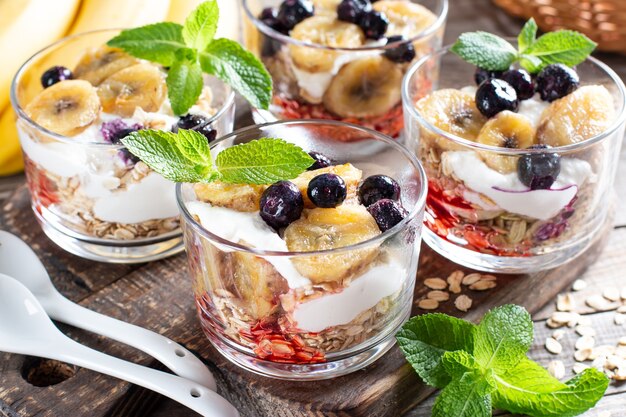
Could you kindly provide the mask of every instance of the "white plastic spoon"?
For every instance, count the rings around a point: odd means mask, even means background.
[[[207,417],[238,417],[239,413],[232,405],[219,395],[198,383],[110,356],[82,345],[63,335],[55,326],[45,312],[42,306],[28,289],[18,281],[4,274],[0,274],[0,351],[49,358],[72,364],[125,380],[154,391],[170,398]]]
[[[213,376],[206,366],[188,350],[168,338],[148,330],[95,312],[72,302],[59,293],[54,286],[46,270],[36,254],[26,243],[16,236],[4,231],[0,231],[0,272],[16,279],[26,286],[38,300],[48,315],[53,319],[113,339],[142,351],[155,358],[179,376],[192,380],[216,392],[216,384]]]

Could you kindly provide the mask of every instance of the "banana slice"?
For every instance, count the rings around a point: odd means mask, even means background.
[[[302,41],[332,47],[354,48],[362,46],[365,40],[363,32],[356,24],[339,21],[334,16],[318,15],[305,19],[296,25],[290,33],[291,38]],[[290,45],[291,59],[297,67],[308,72],[328,72],[335,66],[335,61],[341,53],[324,49],[305,46]]]
[[[315,15],[326,15],[336,17],[336,13],[337,7],[341,2],[341,0],[313,0],[314,9]]]
[[[99,85],[107,78],[113,74],[123,69],[139,63],[138,60],[119,49],[107,47],[106,45],[85,54],[79,62],[73,72],[75,78],[87,80],[95,86]]]
[[[284,237],[289,250],[299,252],[333,249],[352,245],[372,238],[381,233],[377,224],[364,206],[344,204],[332,209],[320,208],[305,210],[302,217],[288,226],[285,231]],[[293,257],[293,263],[297,270],[316,284],[323,282],[340,282],[345,278],[367,267],[374,259],[378,252],[377,246],[363,249],[355,250],[330,255]]]
[[[365,118],[381,115],[386,113],[399,103],[401,99],[401,91],[400,87],[403,74],[399,67],[381,56],[375,56],[354,61],[344,65],[332,81],[323,97],[323,101],[326,108],[337,115],[346,118],[350,117]]]
[[[476,107],[474,96],[468,93],[454,89],[442,89],[436,91],[421,99],[416,104],[416,108],[420,115],[435,126],[444,131],[468,140],[475,141],[481,129],[487,120]],[[448,150],[454,150],[463,148],[446,138],[437,137],[436,141],[439,147]],[[423,134],[428,134],[426,130],[422,129]]]
[[[531,121],[525,116],[509,111],[502,111],[494,117],[486,122],[478,134],[476,141],[481,144],[510,149],[514,148],[521,149],[528,148],[534,144],[535,133],[536,133]],[[517,168],[517,157],[499,155],[492,152],[481,152],[481,156],[488,166],[502,173],[506,173],[515,172]]]
[[[418,36],[427,28],[435,22],[436,17],[430,10],[423,6],[409,1],[387,0],[382,0],[373,3],[373,9],[386,15],[389,21],[389,23],[385,36],[390,36],[401,35],[408,39]]]
[[[98,92],[104,111],[126,117],[132,116],[137,106],[147,112],[157,112],[167,96],[167,90],[163,74],[156,66],[148,63],[141,63],[121,70],[108,77],[98,88]]]
[[[216,206],[230,208],[242,212],[254,212],[259,210],[260,200],[262,193],[268,187],[263,185],[233,184],[229,184],[218,181],[206,184],[202,183],[198,183],[194,185],[194,190],[198,199]]]
[[[352,202],[358,203],[357,193],[358,185],[362,177],[362,171],[358,169],[351,164],[348,163],[343,165],[337,165],[304,172],[292,181],[300,190],[304,200],[305,208],[315,208],[316,206],[312,203],[308,197],[307,190],[309,182],[315,177],[321,174],[328,173],[333,173],[343,178],[347,188],[347,196],[343,204],[348,204]]]
[[[542,114],[537,133],[537,137],[540,143],[555,147],[578,143],[601,133],[607,129],[615,119],[615,110],[613,98],[609,91],[603,86],[598,85],[582,86],[572,93],[551,103]]]
[[[89,82],[82,80],[65,80],[57,83],[45,89],[35,97],[25,108],[27,115],[38,124],[48,130],[61,135],[68,136],[77,135],[98,119],[102,107],[95,88]]]

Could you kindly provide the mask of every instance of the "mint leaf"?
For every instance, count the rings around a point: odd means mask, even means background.
[[[522,29],[518,37],[518,48],[520,53],[524,53],[525,50],[534,44],[538,28],[536,23],[534,19],[530,18],[525,24]]]
[[[466,373],[460,379],[456,379],[449,383],[442,391],[436,400],[432,412],[432,417],[491,417],[492,413],[491,397],[489,394],[483,395],[485,384],[486,382],[477,375],[473,373]]]
[[[214,169],[210,161],[210,154],[205,136],[197,132],[181,130],[179,134],[163,131],[145,129],[134,132],[122,139],[122,143],[130,152],[138,157],[155,171],[167,179],[176,182],[209,182],[215,178]],[[200,139],[204,142],[203,146]]]
[[[584,35],[578,32],[569,30],[561,30],[559,31],[547,33],[538,38],[534,44],[524,51],[526,55],[532,55],[540,59],[542,63],[539,70],[550,64],[560,63],[572,67],[579,64],[586,59],[595,48],[597,44]]]
[[[452,351],[463,350],[469,352],[474,351],[474,335],[476,326],[463,320],[438,313],[415,316],[405,323],[396,336],[399,346],[409,362],[425,383],[442,389],[450,382],[451,378],[444,368],[441,362],[446,351]]]
[[[474,32],[463,33],[458,39],[450,50],[466,61],[486,70],[497,71],[503,71],[509,68],[512,63],[516,61],[518,54],[514,47],[507,41],[495,35],[485,32],[480,31]]]
[[[255,107],[265,109],[269,108],[272,90],[272,80],[268,72],[257,58],[234,41],[220,38],[213,41],[208,46],[200,55],[200,65],[205,72],[216,76],[230,85]]]
[[[442,364],[444,368],[453,380],[457,380],[463,378],[464,375],[469,373],[480,379],[480,384],[478,392],[479,395],[486,395],[494,391],[496,387],[493,370],[489,369],[483,369],[478,363],[472,355],[464,351],[454,351],[452,352],[445,352],[442,358]]]
[[[178,115],[185,114],[197,101],[202,91],[203,85],[203,81],[202,70],[197,62],[177,61],[170,67],[167,77],[166,82],[168,90],[168,94],[173,112]]]
[[[197,50],[202,51],[213,39],[217,29],[219,17],[219,9],[216,0],[210,0],[202,3],[187,17],[182,32],[182,36],[185,42],[188,46]]]
[[[515,365],[524,358],[533,341],[533,324],[529,313],[522,307],[514,305],[504,305],[487,312],[477,327],[475,343],[474,356],[483,367],[493,369],[497,373],[505,371]]]
[[[307,153],[297,146],[281,139],[264,138],[228,148],[219,153],[216,158],[217,168],[221,175],[221,180],[228,183],[243,184],[270,184],[280,180],[293,179],[310,167],[314,161]]]
[[[535,417],[572,417],[583,413],[594,406],[603,396],[608,386],[608,378],[602,373],[591,367],[564,384],[554,378],[544,369],[529,359],[525,359],[506,372],[495,376],[497,391],[492,394],[494,406],[515,413],[531,415]]]
[[[525,69],[532,74],[538,73],[542,67],[543,63],[539,58],[532,55],[522,54],[520,57],[520,66]]]
[[[163,22],[137,28],[124,30],[118,35],[107,42],[108,46],[121,49],[133,56],[161,64],[165,66],[171,66],[176,60],[175,54],[177,50],[186,46],[183,39],[182,33],[183,27],[179,24],[168,22]]]

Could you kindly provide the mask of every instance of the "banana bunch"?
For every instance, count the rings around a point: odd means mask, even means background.
[[[183,23],[186,16],[204,0],[0,0],[0,53],[3,58],[3,63],[0,67],[0,176],[13,174],[22,170],[23,165],[15,122],[16,117],[9,102],[10,87],[13,77],[23,63],[31,56],[48,45],[65,36],[101,29],[133,27],[161,21],[170,21]],[[218,36],[238,39],[238,2],[231,0],[218,0],[221,14]],[[76,59],[84,51],[77,51]]]

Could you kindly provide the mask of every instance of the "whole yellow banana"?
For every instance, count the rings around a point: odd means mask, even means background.
[[[23,162],[15,122],[15,114],[10,105],[0,115],[0,176],[15,174],[23,169]]]
[[[69,34],[73,34],[100,29],[121,28],[129,28],[159,22],[165,20],[170,8],[170,0],[83,0],[75,21],[70,30]]]
[[[240,10],[239,1],[235,0],[217,0],[220,12],[220,17],[216,37],[223,37],[235,40],[240,40],[240,21],[239,16]],[[205,0],[171,0],[171,5],[166,20],[169,21],[183,24],[189,13]]]

